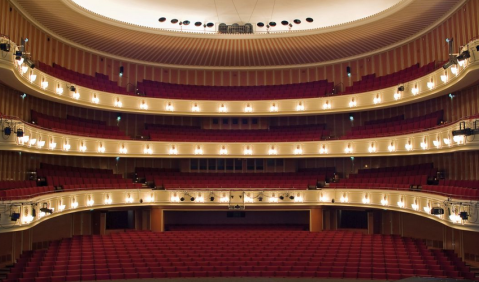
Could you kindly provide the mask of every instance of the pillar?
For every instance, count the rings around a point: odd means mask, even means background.
[[[323,212],[322,207],[316,207],[310,210],[310,231],[313,232],[321,232],[323,229]]]
[[[163,232],[164,230],[163,210],[162,208],[157,207],[153,207],[151,210],[151,217],[150,215],[151,221],[151,231],[156,232]]]

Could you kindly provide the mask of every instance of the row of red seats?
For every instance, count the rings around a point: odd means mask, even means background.
[[[434,71],[436,67],[435,61],[430,63],[419,68],[419,63],[411,66],[407,68],[391,74],[379,77],[374,74],[367,75],[362,77],[362,80],[353,82],[353,85],[346,87],[346,90],[341,94],[348,94],[371,91],[394,86],[416,79]]]
[[[217,86],[206,86],[186,85],[172,84],[153,81],[145,80],[137,84],[138,91],[149,97],[180,99],[207,100],[255,100],[278,99],[308,98],[323,97],[333,92],[334,87],[333,83],[326,80],[304,83],[284,85],[258,86],[237,86],[233,87]]]
[[[128,179],[106,178],[80,178],[72,177],[50,176],[46,176],[47,183],[50,185],[57,186],[72,185],[93,184],[104,185],[104,187],[108,186],[112,184],[123,184],[132,183],[132,179]]]
[[[414,176],[397,177],[377,178],[366,178],[340,179],[339,182],[329,184],[329,188],[344,188],[373,189],[377,188],[384,189],[388,189],[409,190],[413,186],[423,185],[427,185],[427,175],[418,175]]]
[[[439,180],[439,185],[446,186],[452,186],[463,187],[479,189],[479,180]]]
[[[372,178],[385,178],[392,177],[405,176],[426,175],[431,178],[436,177],[437,175],[437,169],[435,168],[421,168],[421,169],[405,171],[390,172],[366,173],[350,174],[349,177],[351,179]]]
[[[17,188],[8,190],[4,190],[0,191],[0,200],[4,201],[13,200],[24,199],[38,196],[43,195],[47,193],[51,193],[55,191],[54,187],[52,186],[43,186],[39,187],[19,188]]]
[[[5,181],[0,181],[0,190],[5,190],[9,189],[22,188],[36,187],[37,186],[35,181],[21,181],[3,180]]]
[[[346,135],[342,136],[341,139],[356,139],[360,138],[381,137],[385,136],[398,135],[427,129],[432,128],[438,125],[442,119],[443,111],[439,111],[422,116],[404,120],[392,122],[387,122],[378,124],[368,125],[353,127],[351,131],[347,132]]]
[[[358,169],[358,175],[366,174],[381,173],[393,173],[411,171],[415,171],[427,169],[433,169],[435,164],[431,163],[421,163],[423,164],[408,165],[404,166],[382,167],[378,168]],[[385,175],[383,176],[387,176],[389,175]],[[350,177],[351,179],[351,174]]]
[[[405,120],[404,119],[404,114],[396,116],[390,118],[386,118],[382,119],[372,120],[364,122],[364,125],[368,126],[371,125],[381,124],[394,122],[399,121]]]
[[[39,62],[38,69],[50,75],[55,77],[66,81],[73,84],[96,90],[115,93],[124,94],[132,94],[128,93],[126,88],[118,86],[117,82],[109,80],[109,78],[107,75],[96,73],[94,77],[70,70],[59,65],[54,63],[52,67],[44,63]]]
[[[77,171],[79,172],[73,171],[59,171],[52,169],[42,169],[42,168],[36,170],[37,174],[38,177],[55,176],[71,177],[78,178],[92,178],[119,179],[123,178],[121,174],[116,174],[105,172],[83,172]]]
[[[40,163],[40,169],[45,169],[52,172],[53,173],[55,173],[51,171],[62,172],[64,172],[69,173],[67,172],[82,173],[92,173],[96,175],[101,175],[99,176],[94,176],[97,177],[101,177],[104,175],[113,175],[113,170],[109,169],[91,168],[77,167],[73,166],[59,165],[44,163]],[[59,174],[57,175],[61,175],[63,174]],[[63,175],[66,176],[68,175]]]
[[[454,198],[474,200],[479,200],[479,189],[475,188],[459,187],[455,186],[433,185],[423,185],[421,191],[423,192],[439,194],[445,196]]]
[[[412,118],[406,119],[401,119],[394,117],[390,119],[398,119],[396,120],[383,119],[368,121],[371,122],[375,122],[372,124],[366,124],[362,126],[358,126],[352,127],[352,131],[358,131],[371,129],[375,129],[394,126],[402,125],[412,123],[420,122],[420,124],[424,124],[422,122],[429,119],[434,118],[439,122],[443,119],[444,111],[440,110],[428,114]]]
[[[6,282],[39,282],[116,279],[186,277],[290,277],[316,277],[397,279],[415,276],[462,278],[474,278],[469,268],[461,261],[452,255],[435,251],[429,251],[422,241],[396,236],[357,234],[344,236],[344,231],[328,231],[317,233],[298,231],[243,231],[237,229],[228,231],[175,232],[155,233],[142,231],[111,234],[107,236],[80,236],[51,243],[47,250],[40,250],[23,254],[7,276]],[[359,251],[356,255],[348,256],[348,250],[344,249],[345,253],[321,252],[311,248],[307,239],[316,241],[319,246],[355,245]],[[390,259],[375,260],[363,258],[362,249],[375,250],[375,253],[387,255]],[[165,257],[164,249],[154,248],[166,244],[177,248],[183,246],[172,256]],[[125,253],[125,255],[107,255],[109,250],[93,247],[99,244],[107,244],[112,250]],[[273,255],[269,257],[266,249],[256,253],[245,252],[268,246]],[[232,242],[244,252],[232,252],[229,246]],[[276,245],[287,242],[288,251],[284,252]],[[105,256],[92,259],[91,251]],[[198,244],[198,238],[205,242],[215,242],[210,244]],[[225,241],[215,241],[220,235],[225,237]],[[263,260],[259,260],[255,254],[264,254]],[[228,256],[214,256],[217,252],[223,253]],[[399,253],[401,260],[393,259]],[[198,256],[205,253],[213,256]],[[291,233],[300,233],[299,237]],[[362,241],[369,242],[363,245]]]

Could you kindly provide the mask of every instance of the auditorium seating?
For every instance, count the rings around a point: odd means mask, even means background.
[[[50,75],[68,82],[74,85],[82,86],[88,88],[106,92],[122,94],[134,94],[127,92],[127,88],[118,86],[117,82],[110,80],[108,75],[106,75],[99,73],[95,73],[95,76],[91,76],[70,70],[59,65],[54,63],[51,66],[41,62],[38,63],[38,69]]]
[[[29,198],[45,194],[45,193],[49,193],[54,191],[54,187],[52,186],[37,187],[36,181],[0,181],[0,201],[5,201]]]
[[[137,175],[155,183],[156,187],[161,187],[167,190],[189,189],[202,190],[232,190],[236,189],[244,191],[253,190],[304,190],[311,186],[316,187],[318,182],[325,182],[327,174],[331,175],[331,168],[281,173],[199,173],[191,173],[168,170],[150,170],[146,171],[141,168],[137,168]]]
[[[148,97],[176,99],[207,100],[218,100],[222,101],[231,100],[257,100],[280,99],[310,98],[323,97],[333,93],[334,84],[326,80],[304,83],[281,85],[255,86],[202,86],[174,84],[145,80],[137,85],[138,91]]]
[[[359,169],[357,174],[350,174],[348,179],[340,179],[339,182],[329,184],[331,188],[338,188],[381,189],[408,190],[412,187],[417,187],[426,185],[429,179],[435,178],[438,170],[434,168],[432,163],[425,163],[427,164],[422,164],[407,166],[390,167],[369,169]]]
[[[283,142],[306,141],[314,141],[321,140],[326,136],[330,135],[329,131],[325,129],[325,124],[298,125],[294,126],[272,126],[268,129],[242,130],[233,130],[203,129],[198,126],[155,125],[147,123],[146,128],[143,132],[143,136],[149,136],[150,140],[162,141],[197,142]]]
[[[363,75],[361,81],[355,81],[352,86],[348,86],[342,94],[352,94],[356,93],[372,91],[389,87],[396,86],[403,83],[419,78],[435,70],[435,62],[432,62],[419,68],[419,63],[406,68],[397,72],[392,73],[388,75],[377,77],[375,73],[364,76]]]
[[[405,134],[422,131],[432,128],[440,124],[443,119],[443,110],[440,111],[434,112],[429,114],[413,118],[405,119],[403,115],[398,116],[386,119],[383,119],[375,121],[371,121],[362,126],[355,126],[340,139],[356,139],[365,138],[382,137]]]
[[[302,277],[397,280],[415,276],[463,279],[474,279],[474,275],[468,267],[450,251],[428,249],[423,241],[396,235],[369,235],[358,232],[340,231],[326,231],[314,233],[295,229],[250,229],[246,226],[245,230],[222,228],[207,230],[173,231],[158,233],[147,231],[131,231],[106,235],[79,236],[52,242],[47,249],[24,252],[10,271],[3,282],[57,282],[153,278],[224,277]]]
[[[102,138],[127,140],[132,138],[128,136],[116,126],[109,126],[105,124],[107,122],[80,118],[68,115],[66,118],[60,118],[40,113],[32,110],[31,115],[32,122],[33,122],[39,126],[50,129],[53,131],[60,132],[68,134]]]
[[[439,180],[439,185],[425,185],[422,187],[422,191],[425,192],[440,194],[448,197],[464,199],[475,200],[479,200],[479,180]]]
[[[40,169],[37,169],[37,177],[41,179],[45,179],[48,185],[56,187],[61,187],[64,191],[75,190],[104,189],[115,189],[138,188],[142,187],[142,183],[133,183],[133,179],[123,179],[121,174],[113,174],[113,170],[101,169],[95,169],[85,168],[66,166],[54,165],[42,163]]]

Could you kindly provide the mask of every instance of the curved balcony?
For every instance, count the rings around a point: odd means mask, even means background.
[[[0,149],[46,154],[117,157],[154,157],[177,158],[202,158],[209,157],[232,158],[294,158],[317,157],[347,157],[411,155],[452,152],[467,150],[477,150],[479,146],[479,140],[465,136],[453,136],[452,131],[460,129],[461,121],[466,128],[474,128],[474,117],[447,124],[428,130],[412,132],[408,134],[383,137],[373,137],[357,139],[318,141],[276,142],[190,142],[168,141],[134,140],[120,140],[80,136],[51,131],[24,122],[15,118],[3,120],[3,126],[10,126],[12,130],[11,134],[0,140]],[[17,137],[18,128],[23,134],[22,138]]]
[[[479,224],[471,217],[463,220],[459,215],[461,211],[471,214],[478,202],[451,199],[443,196],[412,191],[401,191],[374,189],[365,191],[345,188],[335,189],[322,188],[324,190],[282,191],[216,191],[212,192],[202,191],[166,191],[143,189],[73,191],[43,195],[29,200],[4,202],[0,222],[3,227],[0,232],[8,232],[26,230],[46,220],[65,214],[94,209],[137,206],[161,206],[165,208],[177,206],[192,210],[207,207],[218,209],[268,208],[273,209],[292,207],[296,209],[309,209],[313,206],[343,206],[369,208],[378,208],[403,212],[425,217],[456,229],[475,231],[479,231]],[[443,208],[445,213],[441,215],[432,215],[430,211],[433,207]],[[20,213],[20,218],[16,221],[11,221],[10,213]],[[48,211],[40,209],[47,207]]]
[[[60,80],[35,69],[30,69],[25,65],[19,65],[12,55],[0,59],[0,73],[5,83],[14,88],[24,92],[41,98],[63,103],[89,108],[101,109],[113,111],[149,114],[211,116],[271,116],[325,114],[351,112],[386,108],[413,103],[447,94],[467,86],[477,81],[477,75],[479,71],[479,51],[474,46],[478,44],[479,40],[468,43],[465,48],[470,51],[471,57],[463,61],[462,66],[458,65],[451,66],[447,70],[439,69],[418,79],[413,80],[397,86],[403,86],[404,91],[399,91],[399,87],[390,87],[378,90],[355,94],[317,98],[264,100],[248,101],[199,101],[141,97],[103,92],[82,87],[76,87],[75,92],[63,88],[63,85],[70,85],[67,81]],[[12,49],[17,47],[12,45]]]

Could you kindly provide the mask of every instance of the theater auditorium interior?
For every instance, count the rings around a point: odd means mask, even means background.
[[[66,282],[106,280],[217,281],[445,281],[479,281],[479,0],[216,0],[171,2],[164,0],[0,0],[0,282]]]

